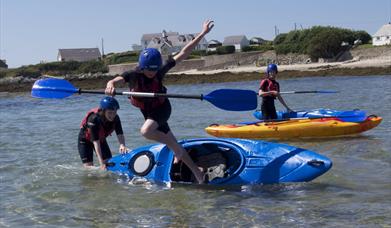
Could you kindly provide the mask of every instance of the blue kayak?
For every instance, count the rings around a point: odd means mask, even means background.
[[[333,117],[338,118],[345,122],[362,122],[367,118],[366,113],[365,111],[355,109],[355,110],[342,111],[338,110],[324,109],[312,109],[314,110],[300,111],[291,112],[283,111],[277,111],[277,120],[280,120],[294,118],[318,118]],[[259,109],[253,113],[254,117],[260,120],[262,120],[262,113]]]
[[[323,174],[331,168],[332,164],[331,160],[326,157],[311,151],[283,144],[260,141],[240,139],[217,138],[206,138],[202,139],[195,139],[178,141],[188,152],[197,165],[204,170],[205,174],[206,183],[213,185],[239,185],[280,183],[293,182],[305,182],[310,181]],[[162,144],[155,144],[135,149],[127,154],[116,155],[107,162],[107,169],[118,174],[128,176],[129,178],[138,177],[142,177],[149,181],[160,183],[178,182],[179,183],[195,183],[195,179],[188,167],[180,161],[174,164],[174,154],[168,147]]]

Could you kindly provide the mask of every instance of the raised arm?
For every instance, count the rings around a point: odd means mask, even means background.
[[[183,48],[182,49],[178,54],[173,57],[176,62],[177,63],[181,62],[181,61],[186,59],[191,53],[194,48],[201,40],[207,33],[209,33],[214,26],[213,21],[211,20],[206,20],[203,24],[203,28],[201,32],[190,42]]]

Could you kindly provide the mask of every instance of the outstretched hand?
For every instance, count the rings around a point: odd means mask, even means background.
[[[214,21],[207,19],[209,20],[204,21],[203,26],[202,32],[200,33],[206,34],[210,32],[214,26]]]
[[[128,149],[125,145],[121,144],[119,148],[119,152],[122,154],[124,154],[128,152],[129,151],[129,147]]]

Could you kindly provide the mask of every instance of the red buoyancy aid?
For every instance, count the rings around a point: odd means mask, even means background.
[[[138,92],[157,93],[165,93],[166,91],[165,87],[162,84],[161,80],[159,80],[156,76],[152,79],[152,83],[148,84],[145,83],[145,81],[144,76],[139,76],[137,80],[135,87],[130,91],[134,92]],[[131,104],[143,110],[145,110],[145,102],[151,102],[151,108],[153,108],[158,107],[163,104],[166,98],[164,97],[153,98],[149,98],[135,97],[131,96],[130,99],[131,100]]]
[[[263,79],[260,83],[260,89],[262,89],[263,85],[263,84],[267,82],[268,84],[266,88],[266,91],[264,92],[274,91],[278,91],[279,93],[280,88],[279,90],[279,85],[275,82],[274,82],[271,80],[267,78],[268,79]]]
[[[87,123],[88,119],[91,114],[98,114],[98,113],[100,109],[97,107],[98,108],[94,108],[87,112],[86,116],[83,119],[80,125],[80,128],[85,129],[85,139],[89,141],[91,141],[91,129],[89,128],[87,128]],[[114,128],[108,129],[110,130],[105,130],[101,122],[101,126],[99,126],[99,140],[102,141],[114,131]]]

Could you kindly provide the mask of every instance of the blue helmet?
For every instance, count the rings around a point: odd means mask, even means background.
[[[273,71],[277,73],[278,73],[278,69],[276,64],[269,64],[267,68],[267,72],[268,74]]]
[[[157,49],[153,48],[147,48],[142,51],[141,52],[139,58],[139,66],[143,71],[143,69],[153,71],[158,71],[162,65],[162,58],[160,53]]]
[[[108,96],[106,97],[105,97],[101,100],[100,105],[100,109],[104,109],[115,110],[121,109],[120,108],[118,101],[115,98]]]

